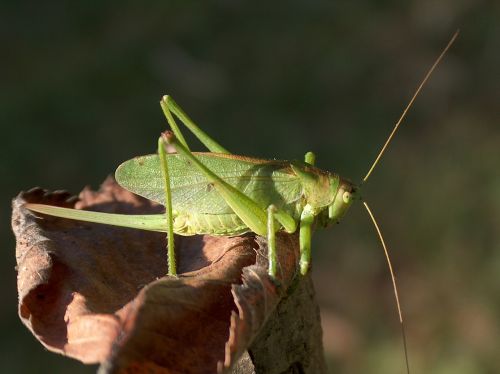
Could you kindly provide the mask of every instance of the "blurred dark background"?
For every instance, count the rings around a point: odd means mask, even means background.
[[[302,158],[306,151],[315,150],[319,166],[360,182],[425,72],[458,27],[462,30],[458,39],[425,88],[363,193],[377,215],[393,255],[405,315],[411,367],[419,373],[490,373],[499,372],[500,324],[500,173],[499,95],[500,91],[500,3],[477,0],[448,1],[321,1],[251,2],[222,0],[211,2],[176,1],[151,2],[1,2],[0,9],[1,67],[0,71],[1,179],[1,235],[3,252],[0,271],[3,301],[0,306],[0,373],[88,373],[96,370],[46,351],[17,319],[17,307],[14,239],[9,227],[10,201],[18,192],[35,186],[79,192],[85,184],[95,187],[123,161],[137,155],[154,152],[158,134],[167,126],[158,103],[162,94],[170,93],[201,126],[234,153],[270,158]],[[342,224],[314,236],[313,271],[323,319],[325,348],[331,373],[401,373],[405,363],[388,270],[374,230],[361,206],[352,207]]]

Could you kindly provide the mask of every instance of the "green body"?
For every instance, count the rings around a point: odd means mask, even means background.
[[[312,173],[319,176],[331,177],[340,180],[337,175],[327,173],[307,165],[301,165],[296,161],[292,164],[287,161],[266,160],[218,153],[193,153],[197,159],[210,169],[216,172],[219,177],[252,199],[264,209],[273,204],[278,209],[282,210],[298,221],[307,200],[303,181],[295,170]],[[251,231],[249,227],[234,212],[214,186],[200,170],[188,160],[179,154],[168,154],[169,171],[173,212],[173,230],[176,234],[185,235],[203,234],[216,235],[236,235]],[[155,202],[165,205],[164,183],[158,154],[137,157],[125,162],[118,167],[115,176],[118,183],[128,190]]]
[[[173,233],[188,235],[202,234],[215,235],[236,235],[251,231],[262,236],[267,236],[269,248],[269,274],[274,277],[277,271],[275,233],[280,230],[292,233],[299,229],[300,247],[300,267],[302,275],[307,272],[310,264],[311,232],[314,223],[325,226],[340,219],[351,204],[355,187],[348,181],[333,173],[326,172],[314,167],[314,154],[306,153],[305,162],[266,160],[233,155],[197,127],[169,96],[165,96],[160,102],[173,133],[163,133],[158,142],[158,154],[137,157],[123,163],[116,171],[116,180],[125,189],[165,206],[165,214],[147,215],[126,215],[77,210],[36,204],[26,204],[27,208],[42,213],[73,219],[167,233],[169,275],[176,275]],[[211,152],[206,153],[192,153],[174,119],[172,112]],[[164,147],[168,143],[175,147],[178,153],[167,154]]]

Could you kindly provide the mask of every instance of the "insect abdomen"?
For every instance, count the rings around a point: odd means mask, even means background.
[[[174,233],[185,236],[206,234],[209,235],[238,235],[250,231],[250,230],[235,213],[223,214],[205,214],[184,212],[180,213],[174,213]]]

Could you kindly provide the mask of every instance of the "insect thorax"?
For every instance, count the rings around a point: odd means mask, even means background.
[[[337,194],[341,178],[337,174],[328,172],[322,170],[307,164],[294,161],[291,165],[293,170],[299,178],[300,178],[306,203],[319,213],[324,208],[332,204]]]

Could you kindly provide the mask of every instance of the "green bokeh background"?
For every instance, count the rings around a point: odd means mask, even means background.
[[[15,314],[17,306],[14,240],[9,227],[11,197],[34,186],[78,192],[85,185],[96,187],[121,162],[134,156],[154,152],[157,137],[166,125],[158,103],[161,94],[170,93],[201,126],[234,153],[279,159],[302,158],[306,151],[315,150],[319,166],[360,181],[424,73],[458,27],[462,30],[459,38],[426,87],[364,191],[383,228],[397,272],[405,316],[411,365],[415,373],[499,373],[500,319],[500,176],[498,169],[500,158],[500,49],[499,2],[474,0],[363,1],[319,1],[253,2],[221,0],[212,2],[176,1],[150,2],[1,2],[0,9],[1,66],[0,101],[1,244],[0,365],[1,373],[88,373],[96,370],[46,351],[23,326]],[[313,272],[323,319],[325,348],[331,373],[401,373],[404,366],[399,327],[385,260],[365,212],[358,206],[352,208],[342,224],[314,236]]]

